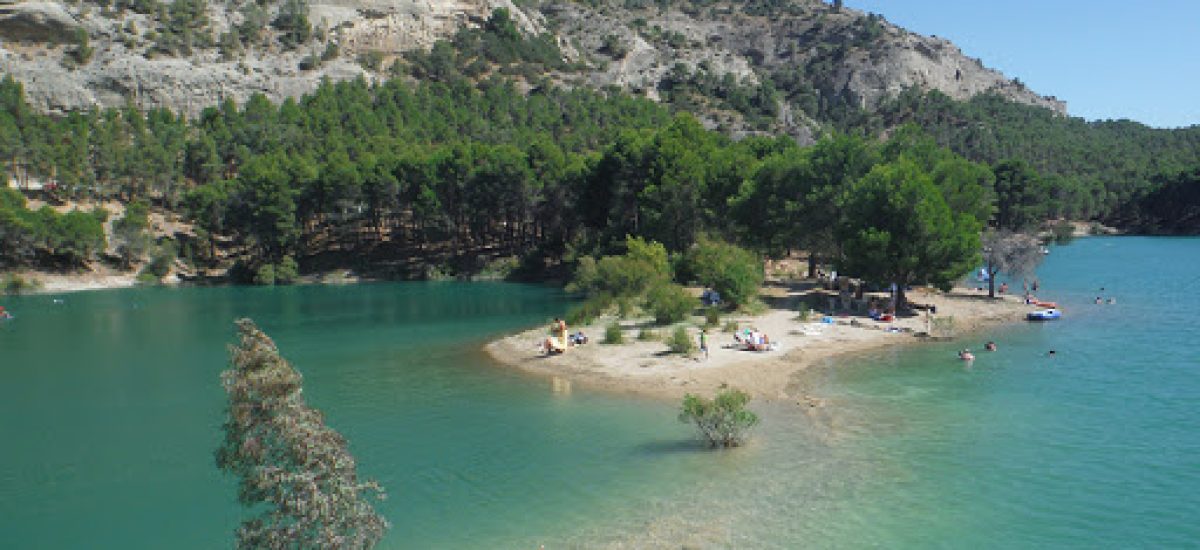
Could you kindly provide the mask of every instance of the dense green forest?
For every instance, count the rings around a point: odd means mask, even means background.
[[[159,248],[124,237],[122,264],[139,250],[177,250],[195,266],[214,265],[227,254],[240,261],[239,274],[249,281],[266,269],[294,273],[296,260],[306,269],[347,266],[400,276],[476,272],[503,258],[523,258],[522,268],[537,274],[565,259],[619,252],[630,235],[662,243],[670,253],[682,253],[705,235],[773,255],[801,247],[834,262],[850,264],[849,252],[887,254],[887,238],[916,228],[886,225],[904,213],[878,202],[891,192],[895,203],[922,210],[945,236],[986,225],[1021,231],[1055,218],[1111,219],[1154,231],[1196,231],[1195,223],[1171,217],[1194,198],[1195,167],[1200,165],[1200,129],[1156,130],[1131,122],[1086,122],[986,95],[961,103],[933,93],[906,92],[876,112],[847,113],[841,106],[810,106],[838,131],[806,149],[787,137],[752,137],[737,142],[704,127],[686,111],[704,96],[762,123],[774,115],[774,99],[806,101],[813,96],[796,82],[763,80],[756,88],[681,68],[668,75],[663,105],[616,90],[565,89],[537,76],[541,67],[564,69],[552,40],[521,36],[501,10],[487,24],[398,63],[395,71],[423,77],[418,82],[325,82],[311,94],[276,105],[259,95],[240,105],[228,100],[188,120],[164,110],[111,109],[47,116],[32,111],[18,83],[7,77],[0,82],[0,155],[11,178],[55,181],[57,199],[142,201],[185,215],[198,228],[186,243]],[[106,246],[92,237],[105,218],[102,212],[68,218],[48,210],[30,211],[19,197],[7,195],[0,207],[3,265],[80,265]],[[943,280],[945,274],[929,272],[911,276],[924,281]]]
[[[1188,234],[1192,235],[1200,234],[1200,166],[1191,170],[1161,176],[1155,179],[1154,185],[1144,193],[1122,206],[1112,217],[1122,226],[1141,233],[1169,235]]]
[[[1048,110],[1012,102],[991,94],[983,94],[965,102],[955,101],[938,92],[921,93],[909,90],[863,120],[862,125],[869,130],[877,131],[905,123],[915,123],[936,139],[939,143],[972,160],[991,163],[1012,159],[1020,159],[1038,173],[1054,197],[1051,214],[1082,219],[1107,218],[1121,206],[1156,187],[1163,176],[1200,166],[1200,126],[1177,129],[1156,129],[1128,120],[1089,122],[1079,118],[1059,116]]]
[[[65,195],[78,198],[148,199],[161,206],[186,211],[210,246],[186,246],[192,263],[211,263],[214,235],[231,235],[245,262],[247,278],[300,261],[309,265],[336,254],[340,263],[387,264],[387,260],[445,263],[450,270],[475,271],[486,258],[521,255],[538,271],[561,258],[621,251],[629,234],[662,244],[668,253],[685,253],[704,235],[736,241],[753,250],[776,254],[801,245],[835,262],[847,261],[846,249],[877,259],[860,265],[873,279],[944,283],[974,261],[980,228],[990,220],[1017,228],[1038,222],[1041,187],[1030,185],[1028,168],[998,169],[964,160],[910,126],[884,142],[841,134],[804,149],[789,138],[756,137],[735,142],[655,103],[621,94],[550,88],[523,95],[507,80],[489,80],[482,85],[427,83],[412,87],[397,81],[372,86],[360,80],[323,85],[310,97],[275,105],[258,96],[241,106],[225,103],[188,122],[161,111],[109,110],[56,119],[32,114],[23,102],[18,84],[5,80],[4,121],[20,135],[18,157],[52,166]],[[873,271],[876,264],[891,265],[903,271]]]

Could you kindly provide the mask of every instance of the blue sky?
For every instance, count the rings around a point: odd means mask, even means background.
[[[1129,118],[1155,127],[1176,127],[1200,124],[1200,0],[1040,0],[845,0],[845,6],[882,15],[893,23],[922,34],[949,38],[969,56],[981,58],[986,66],[1020,79],[1036,92],[1066,100],[1070,114],[1091,120]]]

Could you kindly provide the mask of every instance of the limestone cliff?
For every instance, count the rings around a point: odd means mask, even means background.
[[[1066,104],[1052,97],[1044,97],[967,56],[947,40],[910,33],[879,18],[848,9],[837,9],[816,0],[796,0],[766,9],[750,3],[661,4],[636,0],[587,2],[523,2],[518,7],[509,0],[315,0],[309,5],[290,0],[254,9],[255,2],[183,0],[161,5],[155,0],[118,0],[114,3],[13,2],[0,0],[0,70],[22,81],[33,104],[46,111],[60,112],[131,103],[143,108],[165,107],[191,115],[226,98],[241,102],[259,91],[275,100],[310,92],[322,79],[388,78],[390,64],[408,50],[428,50],[436,41],[453,37],[460,28],[480,26],[496,8],[508,8],[519,31],[530,36],[550,32],[573,69],[547,75],[563,85],[614,86],[656,98],[670,72],[681,68],[734,77],[738,83],[754,83],[766,78],[795,80],[810,102],[838,103],[866,110],[909,87],[938,91],[960,100],[986,91],[1065,114]],[[778,125],[799,136],[819,125],[801,99],[784,97],[777,112]],[[290,1],[302,7],[312,33],[298,33],[280,23]],[[739,131],[738,121],[701,111],[701,117]]]

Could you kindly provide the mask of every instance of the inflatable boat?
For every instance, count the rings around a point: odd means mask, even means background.
[[[1043,321],[1060,319],[1062,315],[1061,311],[1057,309],[1051,308],[1052,309],[1047,309],[1031,312],[1027,314],[1027,320],[1034,321]]]

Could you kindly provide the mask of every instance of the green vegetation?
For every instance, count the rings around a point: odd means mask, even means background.
[[[12,295],[18,295],[38,289],[41,286],[38,280],[28,279],[16,274],[6,274],[0,281],[0,286],[5,294]]]
[[[982,224],[970,214],[952,212],[931,177],[915,163],[903,160],[878,165],[852,188],[846,204],[847,217],[840,229],[840,239],[845,251],[843,264],[848,272],[857,274],[870,282],[881,283],[889,282],[898,285],[898,303],[905,304],[904,289],[907,285],[931,283],[947,291],[953,282],[978,264]]]
[[[707,108],[735,111],[741,114],[750,127],[762,130],[768,129],[780,112],[780,96],[771,79],[765,78],[758,82],[738,78],[731,73],[714,74],[703,63],[694,70],[679,62],[658,82],[658,90],[663,94],[663,100],[684,111],[701,112]]]
[[[621,344],[624,342],[624,335],[621,326],[617,323],[614,322],[606,326],[603,343],[612,345]]]
[[[106,240],[102,225],[108,214],[100,209],[88,213],[77,211],[60,214],[47,205],[33,212],[26,207],[26,199],[19,191],[0,187],[0,268],[25,267],[37,267],[55,269],[73,269],[81,267],[106,247]]]
[[[676,284],[661,284],[650,289],[646,295],[646,307],[652,314],[657,324],[662,325],[667,325],[679,322],[687,318],[697,306],[697,300],[686,289]]]
[[[685,355],[692,353],[695,349],[695,345],[685,326],[680,325],[676,327],[667,340],[667,345],[670,352],[673,353]]]
[[[1174,174],[1200,165],[1200,126],[1172,130],[1156,129],[1128,120],[1087,121],[1077,118],[1060,116],[1048,110],[1012,102],[995,95],[985,94],[964,102],[955,101],[937,92],[921,93],[911,89],[886,105],[863,128],[876,129],[910,122],[917,124],[940,144],[970,159],[995,165],[1007,160],[1017,160],[1029,169],[1020,176],[1047,190],[1043,203],[1047,211],[1038,214],[1043,218],[1065,217],[1074,219],[1107,218],[1124,205],[1163,180],[1163,175]]]
[[[719,307],[711,306],[707,308],[706,307],[704,312],[705,320],[705,326],[710,327],[715,327],[720,326],[721,316],[721,311]]]
[[[1161,176],[1154,179],[1150,187],[1137,196],[1114,215],[1114,220],[1121,225],[1143,233],[1154,234],[1182,234],[1195,235],[1200,234],[1200,164],[1190,170]]]
[[[70,68],[72,67],[86,65],[94,54],[95,50],[90,44],[88,34],[86,29],[80,28],[76,30],[74,37],[75,46],[71,49],[65,52],[64,63]]]
[[[746,432],[758,423],[758,417],[752,412],[745,409],[751,398],[747,393],[736,389],[722,389],[712,400],[688,393],[684,398],[679,418],[681,422],[694,424],[705,441],[712,447],[739,447],[744,441]]]
[[[172,264],[177,256],[177,250],[174,242],[168,239],[164,239],[161,243],[157,244],[150,253],[149,260],[142,270],[139,274],[139,279],[145,279],[145,282],[157,282],[169,274]]]
[[[237,532],[236,548],[372,548],[390,526],[372,507],[371,500],[382,497],[382,489],[375,481],[360,481],[345,438],[325,425],[321,412],[307,406],[302,394],[302,377],[280,354],[274,342],[248,319],[238,320],[239,343],[231,348],[231,368],[222,373],[221,380],[229,399],[224,428],[224,440],[215,455],[218,468],[239,478],[238,501],[254,511],[255,517],[242,523]]]
[[[123,266],[127,269],[135,262],[140,261],[149,249],[151,243],[150,236],[146,233],[149,226],[149,206],[145,201],[135,200],[126,205],[125,216],[113,222],[112,228],[118,256],[120,256]]]
[[[452,40],[442,40],[435,43],[428,52],[414,51],[405,54],[408,73],[419,79],[443,82],[454,82],[464,78],[477,79],[497,68],[503,74],[521,76],[527,80],[540,82],[547,69],[569,70],[554,36],[550,33],[529,37],[521,34],[507,9],[496,8],[484,26],[477,28],[463,27]]]
[[[764,279],[762,260],[748,251],[728,243],[705,239],[701,239],[687,251],[684,257],[682,269],[694,282],[717,291],[723,300],[733,307],[746,303],[756,295]]]

